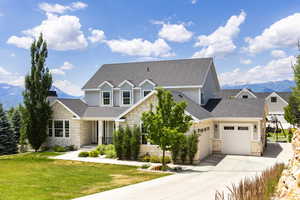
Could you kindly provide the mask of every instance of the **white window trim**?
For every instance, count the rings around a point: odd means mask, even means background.
[[[50,137],[49,134],[49,126],[48,128],[48,132],[47,130],[48,134],[48,138],[49,137],[52,138],[67,138],[67,139],[71,138],[70,130],[71,128],[71,124],[69,119],[49,119],[52,120],[52,136]],[[57,137],[55,136],[55,132],[54,121],[63,121],[63,136],[61,137]],[[65,134],[65,129],[66,131],[65,125],[65,121],[69,121],[69,137],[66,137]]]
[[[146,79],[139,84],[140,87],[146,83],[147,82],[151,84],[151,85],[155,87],[157,85],[155,83],[148,79]]]
[[[144,92],[149,92],[149,94],[154,90],[144,89],[146,90],[141,90],[141,98],[144,98],[145,97]]]
[[[113,91],[110,91],[104,90],[100,92],[100,97],[101,101],[100,99],[100,105],[103,106],[108,106],[109,107],[113,105],[112,103],[113,101]],[[104,104],[103,95],[104,92],[109,92],[110,94],[110,103],[108,104]]]
[[[133,103],[133,94],[132,90],[120,90],[120,106],[124,107],[129,106],[131,106]],[[130,94],[130,104],[123,104],[123,92],[129,92]]]

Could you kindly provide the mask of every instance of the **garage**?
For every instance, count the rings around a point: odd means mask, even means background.
[[[237,154],[250,155],[251,153],[251,124],[247,124],[241,123],[243,124],[231,123],[225,123],[220,125],[221,133],[221,134],[223,138],[222,152],[225,154]]]

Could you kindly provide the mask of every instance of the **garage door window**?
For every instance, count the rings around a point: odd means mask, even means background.
[[[250,129],[247,127],[240,126],[239,125],[238,130],[244,131],[248,131]]]
[[[224,126],[224,130],[234,130],[234,126]]]

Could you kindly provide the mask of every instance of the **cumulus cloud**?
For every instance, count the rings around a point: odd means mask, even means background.
[[[292,15],[291,15],[276,22],[269,27],[264,30],[261,34],[253,38],[248,37],[244,40],[248,43],[248,46],[244,48],[247,51],[254,54],[268,49],[287,47],[295,47],[297,46],[297,42],[299,38],[300,32],[300,28],[299,24],[300,18],[300,13],[296,13]]]
[[[169,41],[176,42],[185,42],[191,39],[193,35],[193,33],[187,30],[184,24],[183,23],[179,24],[167,24],[161,21],[162,27],[158,34],[159,36],[160,37],[165,39]]]
[[[57,75],[65,75],[65,71],[70,70],[74,68],[74,65],[67,61],[63,63],[63,65],[57,68],[51,69],[50,70],[51,73]]]
[[[191,2],[192,4],[196,4],[197,2],[197,0],[192,0]]]
[[[240,30],[240,25],[245,21],[246,17],[246,13],[243,11],[241,11],[240,15],[236,16],[231,16],[225,25],[226,26],[221,26],[215,30],[212,34],[208,35],[200,35],[197,39],[197,43],[196,41],[195,47],[202,47],[202,49],[194,54],[193,57],[200,57],[223,56],[234,51],[236,49],[236,45],[233,43],[233,39],[239,34]]]
[[[284,51],[280,50],[273,50],[271,53],[271,55],[275,58],[279,58],[286,57],[286,53]]]
[[[53,14],[47,13],[47,19],[43,20],[41,24],[33,28],[25,30],[21,32],[26,36],[17,37],[19,36],[11,36],[7,41],[8,44],[12,44],[20,48],[24,48],[28,49],[33,41],[34,39],[38,37],[40,33],[43,33],[44,38],[47,42],[49,49],[52,49],[60,51],[80,49],[86,48],[88,45],[86,38],[81,30],[81,26],[80,21],[78,17],[74,16],[67,15],[59,16]]]
[[[81,89],[78,85],[74,84],[67,80],[55,80],[53,83],[53,85],[61,90],[66,93],[73,96],[82,96],[83,94],[82,90]]]
[[[105,34],[104,31],[97,29],[90,29],[88,30],[92,33],[91,34],[88,38],[92,43],[103,42],[105,38]]]
[[[4,14],[0,12],[0,17],[4,16]]]
[[[293,78],[293,72],[291,64],[296,62],[295,61],[295,57],[294,56],[290,56],[288,57],[272,60],[266,64],[253,67],[246,71],[242,71],[239,67],[230,72],[225,72],[220,74],[219,77],[220,81],[222,85],[237,85],[242,84],[259,83],[271,81],[292,80]]]
[[[24,84],[24,76],[20,75],[17,73],[15,73],[8,71],[4,68],[0,66],[0,83],[4,83],[16,86],[22,86],[23,88]]]
[[[247,65],[252,63],[253,62],[249,59],[242,59],[239,61],[243,64],[246,64]]]
[[[66,5],[56,4],[51,4],[44,2],[39,4],[39,8],[44,11],[48,13],[53,13],[62,14],[68,11],[73,11],[83,9],[87,7],[88,5],[82,2],[78,1],[79,2],[74,2],[69,5],[65,6]]]
[[[148,57],[167,57],[174,56],[169,45],[165,42],[165,40],[160,38],[153,42],[139,38],[134,38],[136,39],[128,40],[124,39],[116,40],[107,40],[106,43],[112,51],[113,52],[115,52],[131,56]]]

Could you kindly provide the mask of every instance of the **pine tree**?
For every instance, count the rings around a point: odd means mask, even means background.
[[[45,62],[48,55],[47,46],[46,42],[43,40],[42,33],[38,40],[33,42],[31,49],[31,69],[30,73],[26,76],[25,81],[25,90],[23,94],[24,98],[25,112],[27,113],[23,116],[26,116],[24,129],[28,140],[33,149],[34,148],[36,152],[45,141],[47,137],[47,127],[48,121],[51,117],[51,108],[47,100],[47,96],[52,84],[52,77],[47,67],[45,67]]]
[[[3,109],[2,105],[0,103],[0,155],[4,155],[17,153],[17,143],[15,137],[7,116]]]
[[[21,116],[20,112],[18,108],[16,108],[13,113],[11,118],[11,122],[14,133],[17,143],[19,143],[20,137],[21,121]]]

